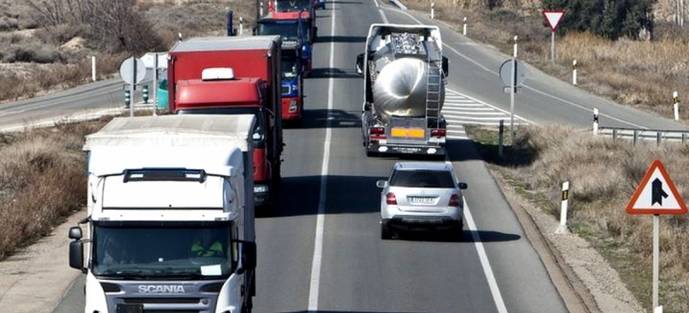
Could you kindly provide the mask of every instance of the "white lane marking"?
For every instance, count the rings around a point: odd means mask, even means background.
[[[318,312],[319,291],[323,249],[324,220],[325,214],[327,179],[332,132],[329,123],[326,126],[326,133],[324,141],[321,175],[318,210],[316,220],[314,246],[309,289],[308,312]],[[330,113],[333,109],[334,93],[334,78],[330,76],[328,84],[328,109]],[[335,35],[336,16],[335,3],[333,2],[331,21],[331,38]],[[334,68],[334,41],[331,41],[330,46],[329,68]]]
[[[388,25],[389,21],[387,17],[383,11],[382,8],[377,1],[378,0],[373,0],[374,2],[374,3],[378,9],[379,15],[380,13],[381,18],[386,25],[387,23]]]
[[[377,8],[380,8],[380,6],[377,0],[373,0],[374,3]]]
[[[551,98],[561,102],[575,107],[590,113],[593,114],[593,109],[585,106],[562,98],[537,89],[526,84],[523,84],[525,88],[537,93]],[[499,76],[499,73],[484,66],[477,61],[460,52],[453,47],[443,42],[443,46],[487,72],[491,73],[495,76]],[[626,120],[612,116],[608,114],[600,113],[600,116],[608,118],[621,123],[644,129],[648,129],[648,128]],[[396,9],[388,9],[390,10],[394,10],[407,16],[419,24],[424,24],[420,20],[408,13],[408,12]],[[529,121],[529,123],[534,123]]]
[[[464,219],[469,231],[471,231],[472,238],[483,270],[487,280],[491,294],[495,303],[498,313],[508,313],[498,285],[495,278],[486,253],[480,237],[478,233],[478,230],[471,214],[466,198],[462,196],[464,207]],[[446,159],[445,163],[449,165],[454,169],[452,162]]]

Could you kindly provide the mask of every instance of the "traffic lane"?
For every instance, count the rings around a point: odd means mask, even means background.
[[[285,148],[283,155],[285,161],[282,166],[282,178],[279,202],[275,208],[268,212],[269,216],[256,219],[258,256],[257,279],[257,294],[254,300],[254,312],[269,312],[302,311],[308,307],[309,289],[311,269],[311,256],[313,256],[315,227],[319,201],[325,132],[328,115],[328,77],[318,77],[313,75],[304,81],[304,116],[301,125],[284,130]],[[331,53],[329,41],[320,39],[314,44],[312,59],[314,69],[324,68],[328,66]],[[331,17],[316,19],[320,35],[331,33]]]
[[[607,99],[593,95],[568,83],[552,77],[527,64],[529,72],[525,85],[516,96],[516,113],[537,122],[546,123],[564,123],[580,127],[589,127],[592,122],[592,107],[600,108],[606,126],[625,127],[640,127],[674,129],[686,129],[684,125],[663,117],[638,110],[631,107],[617,104]],[[503,85],[498,75],[498,70],[503,61],[510,57],[492,47],[474,42],[454,31],[444,23],[436,23],[441,29],[447,56],[451,58],[451,86],[457,90],[509,111],[509,94],[503,93]],[[417,23],[398,9],[390,8],[385,12],[399,22],[406,23]],[[424,23],[434,23],[425,16],[414,14],[414,18]],[[457,64],[459,63],[460,71],[456,73],[460,79],[454,80]]]
[[[489,230],[504,234],[510,234],[520,238],[516,240],[497,240],[484,243],[485,250],[508,311],[509,312],[538,313],[568,312],[559,294],[553,284],[540,258],[524,234],[522,227],[499,187],[481,159],[472,141],[466,140],[450,140],[447,145],[456,173],[460,180],[466,182],[469,187],[464,193],[468,205],[479,230]]]

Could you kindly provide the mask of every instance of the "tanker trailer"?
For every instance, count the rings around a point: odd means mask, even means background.
[[[448,60],[442,54],[442,43],[439,28],[435,26],[413,25],[374,24],[370,27],[366,43],[366,52],[358,56],[356,62],[357,72],[364,77],[364,100],[362,108],[362,137],[367,156],[382,154],[411,154],[443,156],[445,152],[446,122],[441,113],[444,100],[446,79],[448,71]]]

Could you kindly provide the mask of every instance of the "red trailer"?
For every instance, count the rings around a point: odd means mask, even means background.
[[[193,38],[179,42],[170,50],[168,65],[168,86],[170,111],[179,114],[254,114],[257,119],[256,127],[253,131],[253,136],[255,148],[253,157],[254,171],[254,191],[256,205],[269,205],[275,198],[280,179],[280,166],[283,143],[282,131],[281,78],[280,66],[281,58],[281,40],[279,36],[255,36],[253,37],[207,37]]]

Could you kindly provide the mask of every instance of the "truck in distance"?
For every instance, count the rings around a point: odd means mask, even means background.
[[[256,35],[277,35],[281,36],[282,42],[281,66],[282,80],[281,97],[282,95],[282,115],[283,121],[297,121],[301,120],[303,113],[304,98],[303,89],[303,80],[311,59],[311,46],[308,41],[308,33],[303,21],[299,19],[291,20],[278,20],[267,17],[257,20]]]
[[[69,261],[71,266],[86,273],[85,290],[85,313],[102,312],[250,312],[255,291],[256,253],[251,169],[254,141],[251,135],[256,126],[253,115],[205,115],[185,116],[169,115],[157,117],[116,118],[99,131],[86,137],[84,149],[88,155],[87,218],[81,222],[87,224],[86,235],[78,225],[70,229]]]
[[[205,37],[191,38],[177,43],[169,52],[168,71],[168,86],[171,112],[179,114],[253,114],[256,118],[257,123],[256,132],[252,134],[258,141],[253,153],[254,161],[254,192],[256,204],[267,208],[276,199],[280,180],[281,156],[283,148],[281,89],[281,41],[279,36],[254,36],[252,37]]]
[[[379,24],[372,24],[369,30],[365,47],[365,53],[358,55],[356,62],[357,72],[364,76],[364,99],[362,107],[362,134],[364,147],[368,156],[385,153],[441,156],[445,154],[446,122],[441,112],[444,100],[448,63],[447,58],[443,56],[440,32],[438,26]]]

